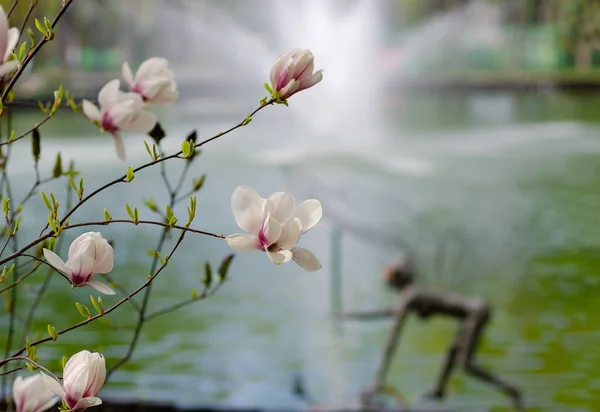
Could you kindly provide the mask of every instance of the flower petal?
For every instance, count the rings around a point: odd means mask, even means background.
[[[277,243],[279,247],[283,249],[288,250],[292,249],[297,243],[302,233],[302,224],[300,220],[296,218],[290,220],[282,226],[282,232],[280,237]]]
[[[269,215],[268,213],[262,229],[258,235],[258,239],[261,245],[265,249],[277,242],[281,236],[282,232],[282,228],[280,223]]]
[[[81,412],[93,406],[96,406],[102,404],[102,400],[100,398],[96,397],[86,397],[88,398],[83,398],[78,401],[74,408],[71,409],[71,412]]]
[[[6,48],[8,41],[8,35],[9,27],[7,17],[2,6],[0,4],[0,56],[4,56],[6,52]]]
[[[138,133],[147,133],[153,129],[157,122],[157,117],[152,113],[145,111],[139,111],[133,118],[129,123],[121,126],[122,130]]]
[[[134,82],[134,77],[128,62],[124,62],[122,68],[122,75],[123,79],[127,85],[131,87]]]
[[[244,234],[233,234],[226,237],[225,239],[229,246],[234,250],[238,252],[246,252],[254,250],[261,250],[260,244],[256,237],[250,235]]]
[[[291,251],[293,255],[293,260],[304,269],[309,272],[320,270],[323,267],[317,257],[311,252],[306,249],[298,247],[294,247]]]
[[[87,118],[93,121],[101,121],[101,114],[99,110],[94,104],[87,100],[83,100],[82,102],[82,106],[83,112]]]
[[[314,199],[310,199],[301,203],[295,210],[292,215],[292,218],[298,218],[302,223],[302,233],[305,233],[314,227],[320,220],[322,216],[322,208],[321,204],[318,200]]]
[[[45,384],[48,389],[63,399],[65,398],[65,393],[63,388],[58,381],[57,381],[53,378],[41,372],[40,373]]]
[[[270,203],[269,205],[271,216],[278,221],[283,224],[287,220],[294,210],[295,202],[294,198],[290,195],[285,192],[277,192],[268,197]]]
[[[300,81],[300,86],[299,91],[302,90],[309,88],[320,82],[323,78],[323,70],[319,70],[310,76],[303,77]]]
[[[93,288],[99,292],[104,294],[107,295],[115,295],[115,291],[113,290],[108,286],[103,283],[96,281],[91,281],[83,283],[79,286],[89,286]]]
[[[292,252],[288,250],[283,250],[283,249],[276,252],[267,252],[267,254],[270,260],[277,265],[282,264],[289,262],[292,258]]]
[[[57,270],[66,274],[66,275],[70,275],[68,268],[64,262],[57,254],[53,252],[48,249],[44,248],[43,251],[44,256],[49,264]]]
[[[4,59],[2,60],[6,60],[10,55],[13,51],[17,43],[20,36],[19,29],[15,27],[9,29],[7,34],[6,49],[4,55]]]
[[[248,186],[239,186],[234,191],[232,195],[231,204],[233,214],[238,227],[253,235],[257,235],[262,228],[263,220],[263,200],[258,194],[258,193]]]
[[[125,161],[126,157],[125,148],[123,140],[119,133],[112,133],[113,138],[115,146],[116,153],[118,158],[123,161]]]
[[[10,61],[0,65],[0,76],[3,76],[9,74],[15,70],[19,66],[19,62],[15,60]]]
[[[120,79],[114,79],[106,84],[99,92],[98,98],[98,102],[101,108],[106,108],[119,101],[120,95],[120,89],[119,91],[120,83]]]

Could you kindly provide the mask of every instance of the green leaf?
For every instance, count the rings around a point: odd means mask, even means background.
[[[221,283],[222,282],[227,278],[227,276],[230,265],[232,261],[235,256],[234,254],[230,254],[223,259],[219,267],[218,271]]]
[[[32,154],[35,162],[37,163],[39,160],[41,151],[40,140],[40,135],[39,130],[37,127],[32,130]]]
[[[87,307],[87,306],[84,305],[78,302],[76,302],[76,306],[81,315],[87,319],[91,318],[92,317],[91,313]]]
[[[206,178],[206,174],[204,174],[197,179],[193,179],[193,181],[192,183],[194,192],[196,192],[200,190],[204,184]]]
[[[211,287],[212,281],[212,270],[209,262],[205,262],[205,274],[203,279],[202,282],[207,289]]]
[[[63,172],[62,161],[61,157],[60,152],[58,152],[56,157],[53,169],[53,177],[57,178],[57,177],[61,176]]]
[[[132,167],[129,167],[127,173],[127,182],[131,182],[134,178],[134,171]]]
[[[126,205],[126,209],[127,213],[133,222],[134,220],[135,222],[135,217],[131,208],[127,203]]]
[[[109,213],[107,208],[105,208],[104,211],[104,220],[108,221],[112,220],[112,218]]]
[[[58,335],[55,329],[52,325],[48,324],[47,328],[48,332],[51,337],[53,341],[56,341],[58,339]]]

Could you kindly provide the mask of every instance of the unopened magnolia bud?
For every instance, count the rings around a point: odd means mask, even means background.
[[[40,135],[39,130],[37,127],[33,129],[32,134],[32,154],[34,158],[34,159],[36,163],[39,159],[41,151],[40,142]]]
[[[154,141],[158,144],[159,144],[161,140],[165,137],[166,137],[166,133],[158,121],[153,128],[153,129],[148,132],[148,135],[153,138]]]
[[[56,178],[61,176],[63,172],[61,155],[58,152],[53,169],[53,177],[55,177]]]

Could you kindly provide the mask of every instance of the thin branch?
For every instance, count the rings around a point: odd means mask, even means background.
[[[29,52],[27,56],[24,60],[20,65],[1,96],[0,100],[3,104],[5,102],[10,92],[33,58],[49,40],[45,35],[35,47],[32,51]],[[62,5],[53,21],[51,23],[51,27],[54,28],[60,19],[69,7],[73,2],[73,0],[64,0]]]
[[[203,293],[198,296],[189,299],[179,303],[156,311],[149,315],[145,317],[144,321],[147,322],[153,319],[158,317],[172,312],[183,307],[187,306],[191,304],[205,299],[213,295],[222,286],[223,282],[218,283],[213,289],[203,291]]]
[[[157,271],[152,275],[139,287],[134,291],[108,309],[104,310],[102,314],[98,314],[76,324],[57,332],[58,335],[61,335],[86,325],[104,316],[109,314],[128,301],[133,297],[146,288],[164,269],[168,265],[168,261],[159,267]],[[185,236],[186,231],[181,231],[179,238],[169,254],[170,258],[182,242]],[[30,346],[37,346],[43,343],[54,340],[49,335],[48,337],[40,339],[31,343]],[[13,359],[25,352],[26,348],[24,347],[15,352],[9,359]],[[5,359],[0,361],[0,367],[11,361],[9,360]]]
[[[210,232],[177,225],[170,226],[168,223],[146,220],[141,220],[136,223],[132,220],[124,219],[114,219],[110,220],[105,220],[101,221],[87,222],[75,224],[69,224],[69,226],[64,227],[63,230],[66,230],[80,227],[97,226],[103,226],[116,223],[126,223],[136,225],[151,225],[164,227],[166,229],[176,229],[217,238],[224,239],[226,236],[222,234],[218,234]]]
[[[20,39],[29,19],[34,9],[37,5],[37,0],[30,0],[30,4],[25,16],[21,24],[19,31],[19,39]]]
[[[32,269],[27,273],[11,284],[2,289],[0,289],[0,294],[1,294],[12,288],[16,286],[26,279],[28,277],[34,273],[41,265],[41,263],[39,264],[35,264],[33,269]]]
[[[41,122],[27,131],[11,140],[9,140],[5,142],[1,142],[0,145],[1,146],[9,145],[14,143],[17,141],[22,139],[27,136],[35,130],[41,126],[53,117],[53,114],[48,114]]]
[[[7,16],[7,19],[9,19],[15,8],[19,2],[19,0],[14,0],[9,9],[6,16]]]

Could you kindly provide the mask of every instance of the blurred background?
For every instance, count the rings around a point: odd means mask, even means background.
[[[334,310],[369,310],[393,306],[397,296],[382,284],[380,270],[407,249],[415,253],[421,287],[487,300],[495,313],[478,354],[478,362],[523,390],[528,411],[597,411],[600,404],[599,301],[600,282],[600,2],[588,0],[76,0],[56,29],[56,38],[36,58],[16,88],[17,100],[47,99],[60,82],[77,97],[94,99],[104,83],[119,76],[124,60],[135,69],[146,57],[163,56],[171,62],[182,95],[176,104],[158,113],[168,136],[164,142],[167,153],[178,149],[183,138],[195,128],[203,139],[234,125],[259,105],[275,57],[294,46],[313,50],[316,68],[325,69],[322,83],[293,97],[288,108],[279,105],[260,112],[250,125],[207,146],[184,183],[207,172],[206,185],[198,195],[197,227],[226,234],[238,231],[229,208],[231,192],[240,184],[248,184],[264,195],[286,189],[299,201],[316,196],[324,205],[324,221],[301,239],[322,261],[324,270],[307,274],[293,263],[275,268],[260,252],[236,256],[228,283],[212,298],[147,323],[133,359],[105,387],[105,397],[170,402],[189,407],[201,405],[303,409],[306,405],[292,395],[292,377],[301,373],[312,396],[328,405],[347,404],[373,379],[391,323],[387,321],[336,323],[331,315]],[[43,126],[41,172],[49,176],[56,153],[74,161],[90,190],[148,159],[140,135],[126,135],[127,163],[117,162],[110,136],[100,134],[83,116],[66,112]],[[388,382],[413,403],[433,386],[458,326],[450,319],[424,321],[409,320]],[[222,240],[198,237],[185,242],[155,286],[150,308],[158,309],[189,298],[192,289],[199,288],[205,260],[216,265],[229,250]],[[111,365],[126,352],[136,314],[129,306],[117,316],[69,334],[39,350],[40,359],[49,364],[82,349],[102,350]],[[154,249],[159,230],[110,226],[101,232],[115,241],[117,263],[111,277],[129,291],[145,280],[151,263],[145,249]],[[152,197],[162,206],[168,199],[157,169],[137,174],[133,184],[116,186],[73,217],[73,222],[100,218],[106,206],[114,217],[125,216],[124,202],[143,208],[142,199]],[[453,376],[445,403],[453,410],[509,410],[506,397],[460,371]],[[81,319],[72,300],[88,301],[89,290],[74,290],[65,296],[61,278],[55,278],[42,299],[35,326],[42,336],[49,321],[61,329]],[[12,148],[15,198],[22,197],[35,181],[29,144],[25,139]],[[34,198],[21,230],[34,237],[46,222],[44,204]],[[37,110],[21,109],[12,120],[18,135],[45,117]],[[46,277],[32,275],[22,292],[24,302],[33,302]],[[33,15],[54,17],[60,1],[41,0]],[[20,23],[30,2],[20,1],[11,19]],[[183,166],[175,162],[166,166],[176,181]],[[61,182],[45,190],[60,194],[65,188]],[[118,299],[107,296],[105,306]],[[13,2],[1,0],[5,10]]]

